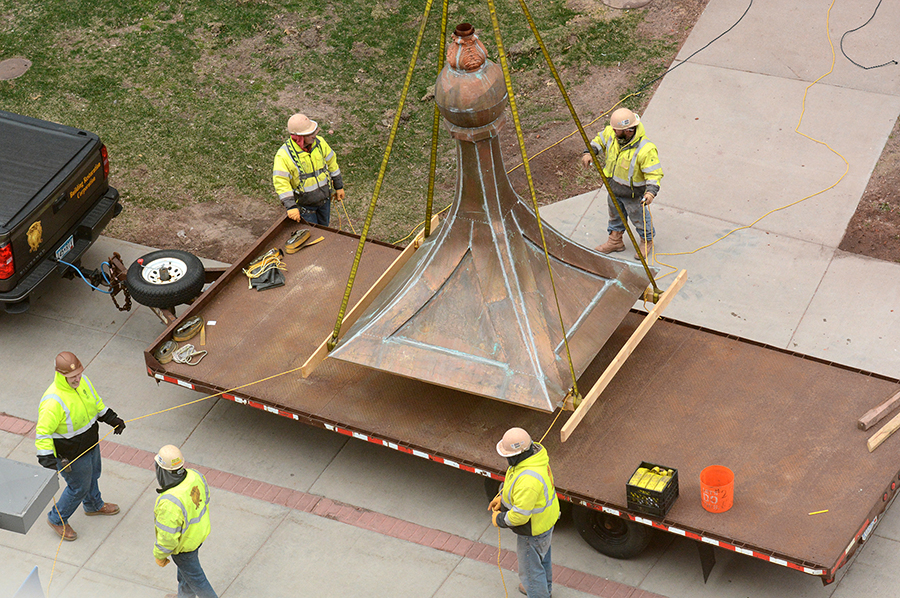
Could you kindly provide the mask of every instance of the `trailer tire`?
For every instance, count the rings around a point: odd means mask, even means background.
[[[205,281],[205,271],[201,260],[189,252],[178,250],[159,250],[147,254],[141,257],[142,264],[137,261],[131,264],[127,272],[126,283],[132,298],[137,302],[145,306],[163,309],[190,302],[200,294]],[[160,273],[162,267],[168,268],[170,279],[161,280]]]
[[[653,528],[619,517],[578,505],[573,505],[572,512],[574,522],[580,535],[589,545],[599,552],[613,558],[622,559],[630,559],[642,553],[649,543],[653,535]]]

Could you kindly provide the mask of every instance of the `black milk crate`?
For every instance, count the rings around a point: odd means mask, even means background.
[[[664,488],[660,491],[651,490],[626,483],[626,490],[627,506],[630,510],[657,517],[664,518],[679,494],[678,475],[677,469],[647,462],[642,462],[629,477],[629,482],[639,468],[651,469],[657,467],[673,470],[673,475]]]

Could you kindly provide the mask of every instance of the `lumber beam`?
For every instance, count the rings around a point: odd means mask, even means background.
[[[868,439],[867,443],[868,451],[871,453],[900,427],[900,414],[898,414],[877,432]]]
[[[686,270],[681,270],[655,306],[647,315],[597,381],[561,430],[561,441],[565,442],[624,363],[647,333],[686,281]]]
[[[394,277],[400,269],[410,258],[421,245],[424,240],[424,227],[372,286],[354,306],[346,313],[341,325],[341,331],[344,331],[355,323],[359,317]],[[328,355],[327,345],[332,335],[328,335],[301,367],[302,378],[307,378],[314,370]],[[431,229],[434,234],[439,222],[438,214],[434,214],[431,220]]]
[[[857,425],[860,430],[867,430],[876,424],[891,411],[895,409],[900,403],[900,390],[884,402],[876,407],[867,412],[858,420]]]

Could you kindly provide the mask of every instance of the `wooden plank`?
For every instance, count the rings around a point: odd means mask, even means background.
[[[424,227],[411,243],[407,246],[382,275],[354,306],[346,313],[341,326],[342,332],[354,324],[360,316],[421,245],[424,239]],[[318,347],[304,363],[301,368],[302,377],[307,378],[314,370],[328,355],[327,345],[332,335],[329,335]],[[433,215],[431,222],[431,229],[433,235],[439,222],[438,215]]]
[[[561,441],[565,442],[584,417],[593,404],[656,321],[686,281],[686,270],[681,270],[667,290],[663,294],[659,301],[647,315],[603,373],[561,430]]]
[[[900,403],[900,390],[883,403],[865,413],[857,422],[858,428],[862,430],[867,430],[876,424],[891,411],[895,409]]]
[[[900,414],[898,414],[876,433],[868,439],[867,443],[868,451],[872,452],[899,428],[900,428]]]

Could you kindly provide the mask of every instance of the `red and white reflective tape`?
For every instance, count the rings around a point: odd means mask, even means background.
[[[732,544],[642,517],[604,506],[599,507],[584,501],[573,501],[583,506],[604,512],[612,515],[629,519],[633,521],[688,538],[742,554],[803,572],[810,575],[825,576],[830,572],[824,569],[815,569],[749,549],[736,546]]]
[[[825,569],[815,569],[749,549],[736,546],[732,544],[635,515],[606,506],[600,506],[578,500],[573,500],[566,496],[558,495],[561,499],[675,534],[748,556],[766,561],[816,576],[826,576],[830,572]],[[323,426],[330,431],[389,448],[408,454],[440,463],[465,471],[502,481],[504,477],[494,473],[401,445],[369,435],[356,432],[331,424],[322,422]],[[301,419],[295,414],[229,393],[221,393],[222,397],[232,401],[296,420]],[[193,384],[169,376],[153,373],[148,367],[148,373],[158,379],[197,391]],[[868,520],[845,551],[844,558],[870,524]],[[840,566],[840,560],[833,570]]]

